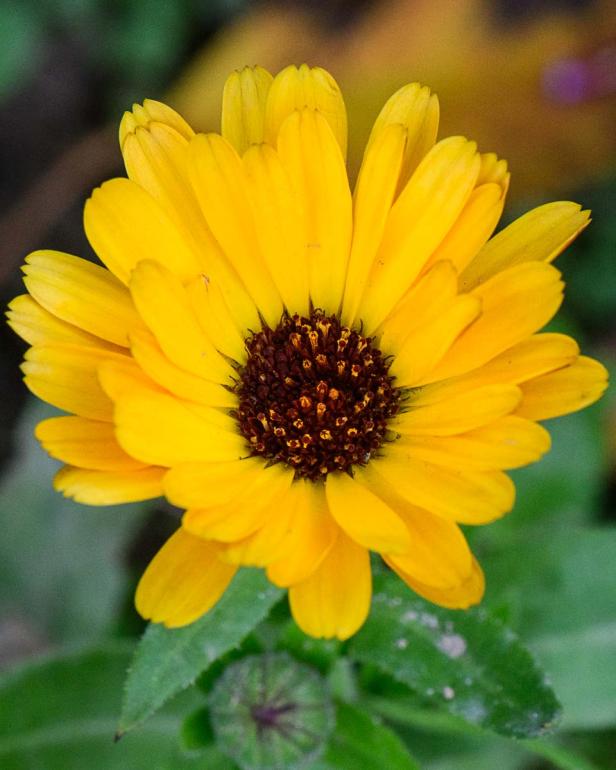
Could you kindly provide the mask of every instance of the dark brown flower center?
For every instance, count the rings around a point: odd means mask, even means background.
[[[393,384],[394,378],[388,374],[389,364],[370,338],[342,325],[336,316],[329,316],[315,309],[309,318],[285,315],[276,329],[265,328],[246,339],[248,361],[239,371],[239,378],[235,390],[239,398],[239,407],[236,416],[241,430],[255,455],[286,463],[295,469],[297,476],[315,480],[334,470],[345,471],[354,465],[364,465],[386,439],[388,420],[399,410],[401,393]]]

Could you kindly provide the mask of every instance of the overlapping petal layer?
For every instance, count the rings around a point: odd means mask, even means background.
[[[458,525],[489,523],[513,508],[514,486],[504,471],[536,461],[550,448],[549,434],[536,422],[579,409],[598,399],[608,383],[605,369],[565,335],[540,332],[562,302],[561,274],[549,264],[588,223],[588,213],[568,201],[538,207],[490,239],[503,208],[509,179],[506,163],[460,136],[437,141],[438,100],[417,83],[404,87],[389,100],[374,124],[353,195],[344,167],[348,123],[340,90],[327,72],[302,66],[272,76],[264,70],[247,68],[230,76],[224,91],[221,134],[197,135],[175,111],[149,100],[124,115],[119,137],[129,178],[106,181],[85,204],[85,233],[106,269],[58,251],[34,252],[24,268],[29,295],[18,296],[9,307],[9,324],[31,345],[23,365],[26,384],[36,395],[69,414],[41,422],[36,433],[45,450],[65,464],[54,483],[65,494],[93,506],[164,496],[185,511],[181,526],[150,564],[138,587],[136,604],[143,617],[174,627],[192,622],[218,601],[239,565],[263,566],[273,583],[288,588],[292,611],[301,628],[315,636],[347,638],[359,628],[369,611],[371,587],[369,550],[376,551],[416,593],[445,606],[464,608],[481,600],[485,581]],[[247,341],[263,329],[275,329],[283,317],[311,317],[314,307],[367,336],[386,359],[397,401],[382,441],[355,461],[350,474],[330,470],[315,480],[266,455],[241,431],[239,385],[249,358]],[[265,393],[272,368],[296,383],[284,351],[260,349]],[[320,418],[340,402],[339,386],[307,374],[330,400],[301,403]],[[333,367],[348,338],[344,332],[319,365]],[[285,434],[280,415],[264,411],[254,419]],[[365,393],[354,409],[370,411],[383,393]],[[353,452],[353,433],[335,449]]]

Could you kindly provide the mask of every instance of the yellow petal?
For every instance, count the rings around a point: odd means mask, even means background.
[[[23,271],[25,275],[24,282],[29,292],[40,305],[59,318],[103,339],[122,346],[128,346],[128,333],[132,328],[141,326],[141,322],[125,287],[107,270],[75,256],[49,250],[34,252],[27,257]]]
[[[163,208],[174,223],[200,254],[199,239],[207,249],[210,244],[211,238],[202,216],[188,177],[188,150],[189,140],[172,127],[158,122],[153,122],[145,126],[136,126],[134,130],[126,135],[122,148],[126,169],[129,177],[151,195]]]
[[[228,503],[216,505],[211,508],[190,510],[184,515],[183,526],[189,531],[196,535],[226,542],[232,542],[247,537],[263,526],[275,514],[277,501],[284,497],[293,482],[293,471],[280,463],[270,467],[262,467],[259,474],[254,477],[245,488],[236,491],[234,498]]]
[[[447,467],[475,470],[514,469],[539,460],[550,448],[551,443],[549,433],[539,425],[531,421],[513,415],[509,415],[487,425],[457,436],[438,437],[430,436],[405,436],[400,442],[414,458]]]
[[[432,514],[428,511],[412,505],[396,492],[393,486],[384,482],[381,476],[371,471],[371,466],[367,465],[365,476],[373,491],[393,509],[405,523],[410,537],[410,546],[405,554],[398,555],[388,554],[387,558],[418,580],[433,586],[446,587],[460,584],[467,576],[471,566],[471,554],[463,534],[457,524]]]
[[[285,587],[304,581],[316,570],[332,547],[338,534],[338,528],[331,515],[328,508],[323,485],[304,480],[299,480],[294,483],[300,488],[300,497],[291,517],[286,535],[282,545],[283,554],[279,558],[268,565],[267,574],[269,579],[278,586]]]
[[[272,74],[260,66],[250,67],[246,66],[241,70],[233,72],[226,80],[223,92],[221,130],[222,136],[231,143],[239,154],[243,154],[250,145],[264,142],[265,111],[268,93],[273,80]]]
[[[499,471],[482,472],[462,471],[456,468],[449,468],[414,459],[410,450],[396,442],[387,448],[387,455],[374,462],[376,472],[395,488],[396,492],[412,504],[455,522],[467,524],[485,524],[501,517],[513,507],[515,496],[515,488],[509,477]]]
[[[128,282],[132,270],[143,258],[158,261],[184,280],[203,271],[203,264],[159,203],[141,187],[133,181],[119,178],[107,181],[93,192],[84,209],[84,226],[89,242],[103,263],[124,283]]]
[[[305,63],[298,67],[290,65],[277,74],[268,93],[265,120],[265,141],[275,147],[281,127],[288,116],[295,111],[305,108],[318,111],[328,123],[340,147],[342,156],[346,157],[347,141],[347,119],[346,110],[341,92],[334,78],[325,70],[319,67],[310,68]]]
[[[402,189],[420,162],[436,141],[439,119],[439,104],[436,95],[431,95],[428,88],[417,83],[412,83],[402,87],[388,99],[375,122],[366,149],[366,154],[385,129],[392,124],[402,125],[406,130],[408,137],[403,162],[399,176],[399,189]]]
[[[275,150],[266,144],[250,148],[243,157],[243,164],[246,175],[247,190],[253,211],[257,239],[266,264],[286,308],[291,312],[305,316],[309,315],[308,265],[306,261],[306,235],[304,218],[299,201],[288,176]]]
[[[162,479],[164,472],[163,468],[148,467],[131,471],[114,471],[92,470],[65,466],[54,477],[54,486],[56,490],[80,503],[97,506],[106,506],[152,499],[162,495]]]
[[[165,493],[172,504],[185,508],[210,508],[233,502],[238,497],[238,490],[244,490],[259,479],[265,468],[264,459],[255,457],[247,457],[240,460],[232,460],[224,462],[188,463],[178,465],[170,469],[165,477],[164,483]]]
[[[102,362],[98,369],[98,379],[105,394],[114,402],[126,396],[145,389],[148,391],[153,390],[159,393],[165,392],[153,380],[149,378],[133,358],[124,357]]]
[[[481,314],[481,303],[478,298],[462,294],[453,301],[448,309],[432,321],[413,331],[396,353],[390,370],[398,386],[413,386],[424,381],[463,331]]]
[[[116,404],[114,418],[119,443],[131,455],[147,463],[158,464],[170,467],[177,463],[196,461],[220,461],[239,457],[247,451],[243,438],[203,419],[196,419],[195,414],[183,403],[169,396],[153,393],[147,396],[127,397]]]
[[[589,223],[590,212],[581,210],[580,205],[570,202],[553,202],[538,207],[523,215],[501,231],[487,243],[462,274],[460,278],[461,287],[466,291],[487,280],[501,271],[522,263],[532,261],[552,261]]]
[[[413,406],[426,406],[463,393],[488,384],[518,384],[551,371],[558,369],[576,360],[579,354],[579,348],[575,340],[565,335],[553,333],[543,333],[534,335],[510,348],[479,368],[464,375],[440,382],[433,383],[415,391],[413,397]]]
[[[360,468],[354,470],[354,479],[345,473],[333,473],[328,475],[325,485],[328,507],[333,517],[341,528],[360,545],[379,552],[402,554],[408,550],[410,543],[409,533],[403,522],[397,514],[371,491]]]
[[[290,533],[296,510],[301,503],[303,491],[302,486],[297,484],[291,484],[285,491],[271,502],[268,513],[261,526],[253,533],[242,539],[226,544],[221,558],[230,563],[246,566],[265,567],[285,553],[285,544]]]
[[[601,397],[608,385],[608,372],[598,361],[581,355],[574,363],[563,368],[528,381],[521,385],[523,397],[516,413],[522,417],[533,420],[544,420],[579,410],[593,403]]]
[[[394,197],[407,139],[407,134],[403,126],[396,124],[385,126],[379,133],[366,151],[355,188],[353,207],[353,232],[342,312],[342,322],[350,326],[356,318],[360,301],[366,289],[366,283],[382,237],[387,219]]]
[[[352,231],[352,202],[343,157],[329,125],[320,113],[307,109],[289,115],[282,126],[278,140],[278,152],[298,195],[305,214],[307,239],[306,248],[310,285],[310,294],[313,304],[329,313],[338,312],[343,295]]]
[[[477,379],[483,383],[512,383],[517,384],[572,363],[579,354],[579,347],[576,341],[572,338],[562,334],[552,333],[542,333],[531,336],[508,349],[478,369],[467,378],[475,375]]]
[[[222,253],[205,220],[191,180],[193,163],[190,159],[188,138],[171,125],[153,121],[146,126],[139,126],[125,137],[123,152],[129,177],[146,190],[165,210],[202,264],[204,274],[219,281],[229,308],[244,328],[253,328],[258,319],[244,283]]]
[[[477,181],[477,186],[494,183],[499,185],[502,191],[503,197],[509,188],[510,175],[508,172],[508,163],[503,159],[499,159],[495,153],[483,153],[480,155],[481,163],[479,174]]]
[[[366,549],[358,545],[341,531],[337,539],[320,565],[308,579],[289,588],[289,598],[292,614],[299,627],[307,634],[319,638],[330,638],[335,637],[344,640],[353,635],[363,624],[369,612],[371,596],[371,577],[369,555]]]
[[[245,363],[246,357],[245,341],[248,328],[257,329],[261,328],[256,307],[247,296],[246,303],[251,306],[249,313],[255,316],[253,325],[241,327],[226,303],[220,281],[200,276],[186,286],[186,290],[191,308],[203,332],[217,349],[226,356],[241,364]]]
[[[364,322],[367,334],[371,333],[392,310],[416,278],[433,252],[446,235],[460,214],[475,184],[480,164],[475,145],[461,137],[451,137],[440,142],[424,157],[391,210],[378,253],[369,278],[369,288],[362,301],[358,314]]]
[[[539,262],[526,262],[497,274],[473,291],[473,295],[482,301],[482,315],[458,339],[435,369],[430,373],[428,381],[436,381],[460,374],[479,367],[540,329],[554,316],[560,306],[563,296],[563,285],[558,271],[550,265]]]
[[[246,538],[265,525],[272,513],[269,497],[267,503],[262,500],[244,502],[240,505],[235,501],[231,504],[226,504],[207,509],[190,509],[186,511],[182,519],[182,525],[186,531],[198,537],[214,540],[226,545]],[[221,552],[221,558],[225,557],[226,547]],[[228,563],[240,563],[234,561]]]
[[[131,278],[130,287],[135,304],[141,316],[156,338],[162,349],[173,363],[191,373],[215,382],[231,383],[229,378],[235,373],[229,364],[215,349],[203,332],[192,309],[186,292],[179,279],[160,264],[152,261],[142,261],[134,271]]]
[[[221,597],[238,569],[221,561],[218,557],[219,549],[217,545],[192,536],[180,528],[165,544],[149,564],[138,585],[135,598],[135,604],[138,612],[144,618],[171,628],[187,625],[206,613]]]
[[[422,406],[415,406],[412,398],[409,404],[409,410],[400,414],[392,423],[391,428],[405,435],[424,436],[444,436],[460,434],[475,429],[500,418],[514,411],[521,401],[521,391],[516,385],[502,385],[496,384],[483,386],[453,394],[448,398]]]
[[[137,126],[148,128],[152,122],[164,124],[172,128],[185,138],[190,139],[195,133],[183,117],[166,104],[150,99],[145,99],[143,105],[134,104],[131,112],[125,112],[120,123],[119,134],[120,147],[122,148],[128,135],[135,132]]]
[[[427,267],[440,260],[450,260],[458,272],[462,272],[491,236],[501,216],[504,205],[503,190],[497,183],[482,184],[474,189],[458,218],[428,262]]]
[[[190,144],[192,180],[205,217],[218,243],[244,283],[262,315],[271,326],[275,327],[280,318],[283,308],[280,296],[259,250],[254,219],[241,160],[231,145],[217,134],[197,135]]]
[[[240,332],[243,341],[248,335],[250,330],[259,329],[261,325],[261,319],[252,294],[248,290],[236,271],[226,258],[220,254],[215,260],[211,259],[211,265],[202,277],[207,281],[215,282],[220,288],[225,304],[226,310],[233,320],[236,327]],[[248,277],[244,276],[245,280],[250,283],[253,273],[249,273]]]
[[[21,337],[31,345],[43,345],[49,343],[59,343],[104,349],[119,353],[123,352],[122,347],[114,345],[86,332],[74,325],[61,320],[38,304],[30,295],[24,294],[16,297],[8,304],[7,317],[8,325]]]
[[[210,406],[184,400],[183,402],[187,409],[198,417],[210,422],[226,431],[230,431],[236,433],[238,429],[238,425],[236,417],[227,409],[212,408]]]
[[[200,413],[196,405],[140,384],[136,381],[125,389],[125,376],[121,369],[112,364],[100,367],[100,377],[106,392],[113,393],[115,402],[114,420],[118,442],[127,453],[143,462],[170,467],[178,463],[197,461],[222,461],[236,459],[247,453],[245,440],[235,431],[235,420],[209,407],[202,407]]]
[[[133,459],[123,451],[117,442],[113,426],[107,422],[96,421],[76,416],[65,416],[47,419],[36,425],[35,436],[50,456],[67,464],[95,470],[116,471],[128,471],[143,467],[143,464]]]
[[[485,582],[483,573],[477,561],[473,559],[472,569],[466,581],[461,585],[450,588],[436,588],[418,581],[398,567],[390,560],[386,559],[389,565],[408,586],[422,597],[435,604],[452,609],[464,609],[477,604],[481,601],[485,590]]]
[[[98,369],[104,362],[111,360],[120,360],[124,357],[103,350],[60,344],[50,344],[30,348],[26,353],[22,368],[26,385],[35,395],[60,409],[89,419],[108,421],[112,418],[112,403],[99,384]]]
[[[162,387],[183,399],[210,406],[232,408],[237,406],[237,397],[223,385],[204,379],[179,368],[167,358],[153,336],[147,330],[131,333],[131,351],[134,358],[146,374]]]
[[[432,266],[415,284],[398,304],[395,311],[384,321],[377,331],[380,336],[380,347],[395,355],[409,335],[448,311],[457,296],[457,273],[450,262],[441,261]]]

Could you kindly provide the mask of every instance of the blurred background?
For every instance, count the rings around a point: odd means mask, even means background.
[[[593,223],[558,261],[567,283],[567,300],[555,328],[573,333],[587,352],[616,368],[616,5],[610,0],[243,0],[0,0],[0,299],[3,306],[22,289],[19,267],[28,251],[48,247],[93,257],[82,231],[82,205],[93,186],[123,172],[116,134],[122,111],[147,97],[168,101],[199,130],[218,130],[222,86],[229,71],[256,62],[275,72],[291,62],[327,67],[342,87],[349,113],[349,168],[354,175],[372,122],[386,98],[405,82],[420,80],[440,96],[442,136],[461,133],[509,160],[512,182],[504,223],[530,207],[554,199],[573,199],[593,210]],[[169,710],[114,751],[92,726],[84,727],[83,710],[112,733],[126,660],[142,626],[131,605],[137,574],[177,522],[173,510],[150,504],[91,510],[65,501],[50,490],[54,463],[43,456],[31,437],[33,425],[49,412],[28,398],[17,368],[25,348],[4,324],[0,326],[0,665],[6,672],[0,688],[0,766],[7,769],[205,767],[175,754],[175,711]],[[609,394],[599,405],[551,425],[555,446],[543,464],[515,473],[520,492],[516,510],[505,520],[471,535],[485,568],[489,586],[487,601],[527,642],[549,674],[565,709],[557,744],[576,753],[571,769],[616,768],[616,478],[616,401]],[[558,766],[503,738],[458,735],[418,725],[403,735],[428,770],[536,770]],[[101,651],[94,670],[78,656],[84,645]]]

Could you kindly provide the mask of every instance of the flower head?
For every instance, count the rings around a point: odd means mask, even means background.
[[[181,526],[148,566],[135,599],[142,616],[172,627],[191,623],[217,602],[239,566],[263,566],[272,582],[289,589],[291,609],[299,625],[310,635],[345,638],[356,632],[368,614],[371,588],[369,550],[378,552],[412,589],[439,605],[464,608],[481,600],[484,579],[459,526],[489,523],[513,508],[514,486],[504,471],[536,461],[550,448],[549,435],[538,421],[579,409],[596,400],[607,386],[605,368],[581,354],[573,338],[540,331],[560,307],[564,285],[551,261],[589,222],[576,203],[558,202],[536,208],[490,238],[502,212],[509,177],[505,163],[460,136],[437,141],[438,103],[425,87],[407,85],[390,98],[375,122],[353,194],[345,171],[346,115],[340,91],[328,72],[303,66],[285,69],[275,77],[257,67],[230,76],[223,95],[222,134],[198,135],[168,106],[148,100],[123,116],[119,136],[129,178],[108,181],[95,191],[85,206],[85,232],[105,268],[60,252],[40,251],[28,256],[24,270],[28,293],[10,303],[10,325],[31,344],[23,368],[30,391],[70,414],[40,422],[36,434],[48,453],[66,463],[55,478],[56,489],[85,504],[109,504],[165,496],[184,511]]]

